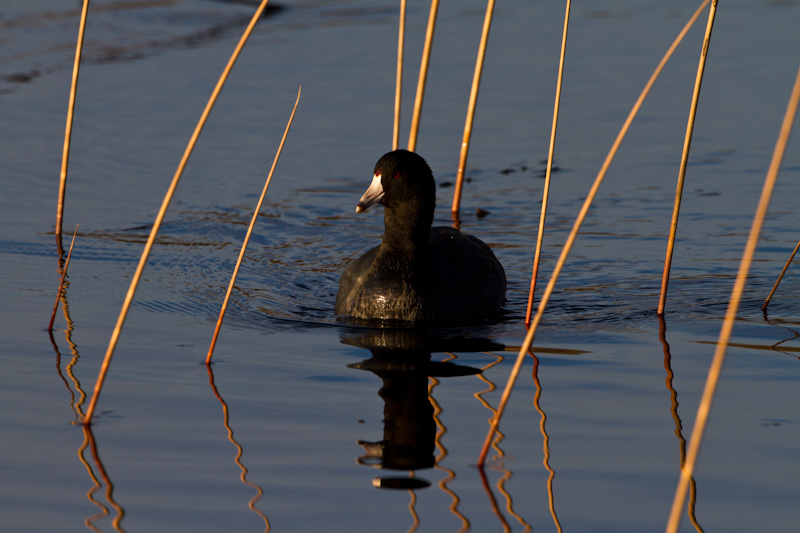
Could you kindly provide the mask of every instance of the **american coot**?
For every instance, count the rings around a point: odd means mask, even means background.
[[[384,205],[385,231],[381,245],[370,250],[350,264],[342,274],[335,304],[336,316],[353,318],[457,323],[480,321],[497,313],[505,300],[506,278],[503,268],[489,247],[478,239],[449,227],[431,227],[435,208],[435,184],[431,170],[422,157],[406,150],[396,150],[383,156],[376,164],[373,181],[358,203],[356,212],[361,212],[378,202]]]

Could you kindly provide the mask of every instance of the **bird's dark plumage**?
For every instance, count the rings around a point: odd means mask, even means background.
[[[497,314],[505,298],[506,280],[504,270],[489,247],[478,239],[449,227],[431,228],[435,206],[435,184],[431,170],[422,157],[405,150],[397,150],[384,155],[376,164],[372,183],[360,200],[356,209],[358,213],[379,202],[385,207],[385,232],[381,245],[370,250],[347,266],[341,277],[335,307],[336,316],[352,318],[457,323],[479,321]]]

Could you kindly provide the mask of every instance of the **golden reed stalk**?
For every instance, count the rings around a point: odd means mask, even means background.
[[[79,73],[80,62],[82,51],[86,22],[88,14],[89,0],[84,0],[82,9],[73,68],[73,72],[68,107],[60,177],[59,192],[57,208],[57,217],[55,229],[55,235],[60,257],[62,253],[62,236],[63,214],[66,189],[67,174],[71,137]]]
[[[666,63],[685,35],[696,20],[705,6],[711,0],[705,0],[681,31],[664,56],[644,88],[629,114],[610,150],[587,196],[564,246],[538,307],[537,311],[522,345],[502,396],[497,412],[491,424],[478,460],[478,465],[483,466],[493,436],[496,431],[505,408],[526,355],[531,346],[535,332],[554,289],[556,282],[594,198],[617,151],[632,122],[643,102]]]
[[[492,20],[495,0],[488,0],[476,62],[469,100],[467,113],[460,152],[456,182],[451,210],[454,220],[458,217],[462,188],[474,118],[486,49]]]
[[[111,360],[129,309],[148,258],[159,229],[186,165],[207,119],[230,72],[251,33],[266,7],[268,0],[263,0],[260,4],[230,58],[214,89],[193,133],[162,203],[143,251],[136,270],[133,276],[115,327],[96,382],[93,395],[84,418],[84,424],[90,424]]]
[[[543,236],[551,179],[552,166],[554,154],[554,149],[560,104],[560,100],[568,30],[571,1],[567,0],[561,49],[553,116],[545,180],[542,196],[542,204],[530,286],[525,321],[525,327],[529,326],[538,273],[543,240]]]
[[[239,254],[229,285],[226,292],[209,349],[205,363],[210,364],[213,353],[229,301],[246,249],[261,208],[288,134],[299,102],[301,91],[301,86],[298,91],[297,98],[292,111],[264,186],[260,197],[258,201],[242,245]]]
[[[787,261],[783,269],[775,282],[771,290],[762,307],[762,310],[766,310],[767,307],[777,289],[779,284],[787,270],[797,252],[800,247],[800,242],[799,240],[790,256]]]
[[[396,85],[394,111],[393,138],[392,145],[392,150],[397,150],[399,142],[399,132],[401,109],[402,83],[403,71],[404,42],[406,10],[406,0],[401,0],[398,39],[397,69],[396,76]]]
[[[718,0],[714,0],[710,8],[707,26],[699,61],[690,109],[676,189],[673,212],[672,216],[662,279],[660,298],[657,311],[657,315],[663,315],[665,307],[668,286],[682,195],[696,114],[704,72]]]
[[[419,125],[426,82],[429,61],[438,10],[439,0],[432,0],[431,5],[425,41],[421,63],[414,109],[409,137],[408,150],[414,152],[418,135]]]
[[[688,485],[693,473],[724,361],[727,346],[731,336],[739,305],[758,240],[771,197],[800,100],[800,69],[799,69],[782,124],[771,162],[767,173],[760,198],[740,265],[718,341],[696,417],[685,462],[682,468],[666,531],[672,533],[678,529]]]

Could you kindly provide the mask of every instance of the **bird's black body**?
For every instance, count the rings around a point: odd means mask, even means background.
[[[373,182],[358,204],[357,213],[376,203],[383,203],[385,210],[385,232],[382,243],[351,263],[342,274],[335,305],[336,316],[351,318],[455,323],[479,321],[497,314],[505,299],[506,278],[502,267],[488,246],[478,239],[449,227],[431,228],[435,206],[435,185],[431,171],[424,159],[412,152],[397,150],[384,155],[376,164]]]

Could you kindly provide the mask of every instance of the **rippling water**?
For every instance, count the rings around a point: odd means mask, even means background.
[[[513,1],[497,5],[464,189],[460,227],[490,244],[506,270],[510,286],[504,316],[496,323],[464,328],[375,330],[335,320],[332,312],[339,274],[348,262],[379,242],[384,227],[381,209],[353,213],[377,159],[390,148],[397,9],[392,2],[291,2],[273,6],[257,27],[209,119],[158,237],[108,375],[92,435],[71,423],[84,413],[113,325],[159,204],[204,104],[256,2],[207,0],[92,1],[73,134],[64,229],[80,225],[53,342],[44,331],[58,286],[58,257],[52,233],[65,115],[80,2],[7,0],[0,9],[0,126],[2,346],[0,389],[4,403],[0,529],[11,531],[141,530],[244,531],[504,530],[639,531],[663,529],[713,349],[797,67],[799,2],[724,2],[719,6],[689,165],[665,320],[655,314],[685,124],[704,23],[698,22],[659,80],[622,146],[567,262],[535,341],[536,364],[525,364],[484,477],[473,467],[519,346],[542,195],[563,6]],[[800,279],[791,268],[766,316],[760,306],[797,240],[799,152],[791,142],[751,272],[695,479],[694,508],[682,531],[795,531],[797,521],[797,426]],[[561,117],[538,293],[542,290],[591,183],[630,107],[667,46],[696,6],[693,2],[607,1],[573,7]],[[438,178],[436,224],[449,226],[455,169],[484,4],[471,1],[441,5],[418,148]],[[300,84],[301,103],[239,275],[210,373],[202,362],[243,236]],[[428,6],[411,5],[409,14],[402,142],[407,130]]]

